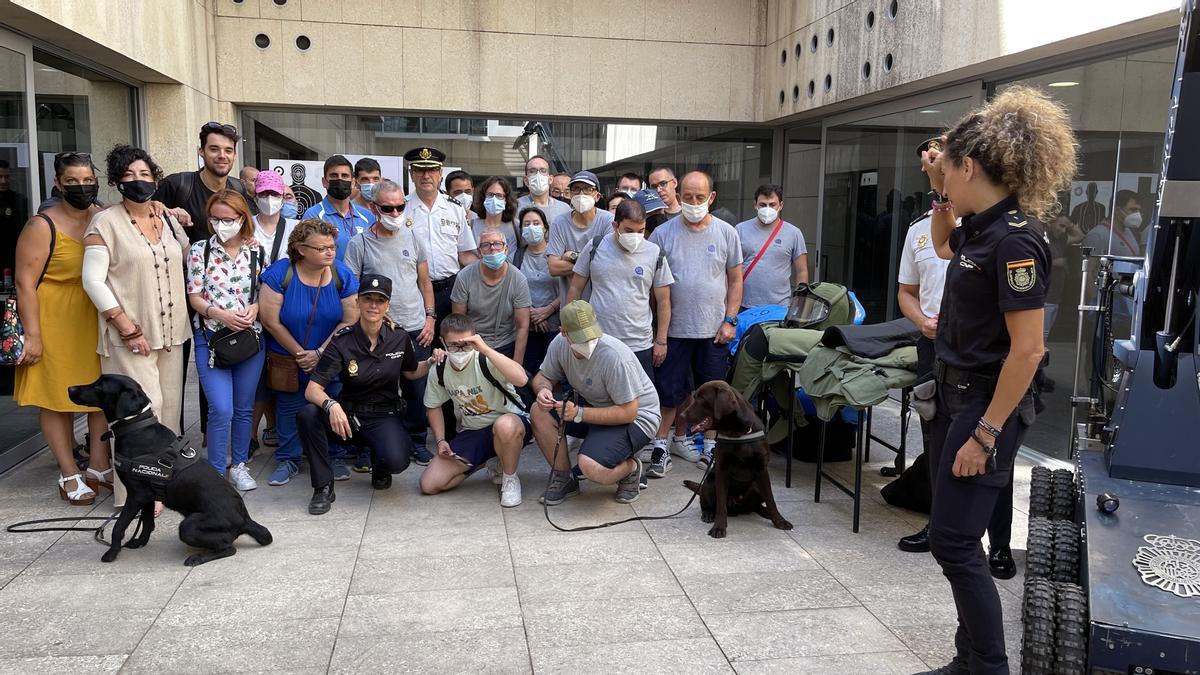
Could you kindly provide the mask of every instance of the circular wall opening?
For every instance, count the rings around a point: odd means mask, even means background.
[[[269,47],[271,42],[270,37],[263,33],[258,33],[254,38],[254,42],[258,48],[265,49]]]
[[[865,80],[869,80],[871,73],[871,65],[869,61],[863,63],[861,71],[862,77]]]
[[[785,64],[787,60],[787,55],[788,53],[786,49],[785,49],[781,51],[781,55],[780,60],[781,64]]]
[[[799,99],[800,89],[798,85],[795,85],[793,88],[792,93],[794,101]]]
[[[311,46],[311,41],[309,37],[305,35],[300,35],[295,38],[295,46],[301,51],[307,51]]]
[[[828,46],[832,46],[834,40],[835,34],[834,29],[830,28],[827,32],[826,37],[826,42]]]
[[[888,18],[893,20],[897,17],[898,11],[898,0],[891,0],[887,7],[887,14]]]
[[[802,52],[802,44],[799,42],[797,42],[794,51],[796,60],[800,59]]]
[[[784,91],[780,89],[778,97],[779,99],[779,103],[781,106],[784,104],[786,96]]]
[[[810,43],[810,51],[816,52],[819,44],[819,39],[817,35],[812,35]]]
[[[274,0],[274,4],[281,7],[287,4],[288,0]]]
[[[894,61],[893,54],[889,53],[885,55],[883,64],[885,72],[890,72],[893,67]]]
[[[815,94],[815,80],[810,80],[807,86],[807,92],[809,97],[812,98]]]
[[[866,29],[870,30],[873,28],[875,21],[875,15],[874,11],[868,11],[866,15],[865,23]]]
[[[824,91],[827,92],[831,91],[832,85],[832,78],[830,74],[827,74],[824,79]]]

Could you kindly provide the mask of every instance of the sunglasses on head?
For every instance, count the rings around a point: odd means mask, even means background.
[[[54,161],[70,161],[76,159],[82,159],[90,162],[92,157],[90,153],[77,152],[71,151],[64,151],[54,155]]]
[[[201,129],[202,133],[215,131],[221,133],[234,139],[241,139],[237,127],[229,124],[225,124],[215,121],[210,121],[203,125]]]
[[[397,214],[401,213],[405,210],[406,204],[402,204],[394,206],[390,205],[385,205],[375,204],[382,214]]]

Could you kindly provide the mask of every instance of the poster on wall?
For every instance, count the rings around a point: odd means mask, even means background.
[[[1068,212],[1070,220],[1086,232],[1104,221],[1108,215],[1108,211],[1113,195],[1113,181],[1072,181],[1070,192],[1070,201]]]
[[[306,210],[324,199],[325,191],[322,184],[324,161],[311,160],[270,159],[269,168],[279,174],[295,193],[298,203],[298,212],[302,214]],[[379,162],[382,176],[404,184],[403,158],[398,156],[364,155],[344,155],[352,164],[364,157],[369,157]]]

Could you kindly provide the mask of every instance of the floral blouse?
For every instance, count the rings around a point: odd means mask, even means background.
[[[264,252],[261,247],[253,248],[244,243],[232,259],[214,235],[207,241],[200,241],[192,244],[188,257],[187,295],[199,294],[216,308],[236,312],[244,310],[250,303],[252,284],[255,288],[259,282],[258,278],[251,279],[251,253],[255,255],[255,276],[262,275]],[[207,329],[214,331],[220,330],[225,325],[214,318],[204,319]],[[209,245],[208,266],[205,270],[205,245]],[[261,323],[256,320],[255,330],[261,332]]]

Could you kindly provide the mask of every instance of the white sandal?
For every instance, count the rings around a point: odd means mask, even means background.
[[[109,491],[113,491],[113,467],[103,471],[98,471],[90,467],[86,469],[84,480],[88,487],[97,492],[99,487],[103,487]]]
[[[95,500],[96,494],[86,483],[80,473],[78,473],[64,477],[60,475],[58,481],[60,498],[68,502],[73,505],[92,505]],[[69,492],[66,490],[65,485],[72,480],[76,481],[76,489]]]

